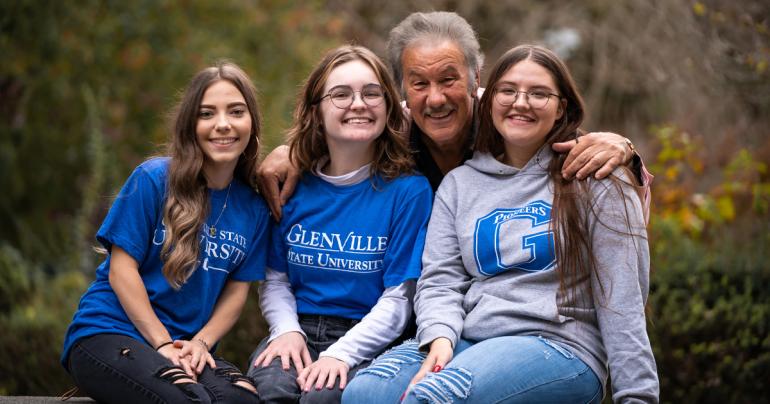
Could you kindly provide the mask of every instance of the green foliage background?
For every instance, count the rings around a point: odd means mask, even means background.
[[[64,331],[99,262],[93,236],[114,195],[132,168],[149,155],[159,153],[167,134],[165,118],[180,89],[196,71],[221,57],[238,62],[253,78],[261,94],[266,151],[282,142],[282,132],[289,124],[295,94],[306,75],[325,50],[345,42],[358,42],[382,55],[388,30],[410,12],[438,9],[458,11],[478,30],[489,65],[509,47],[522,42],[541,42],[555,48],[561,43],[554,39],[567,27],[581,39],[564,54],[587,100],[590,116],[586,129],[620,132],[636,141],[655,177],[650,231],[653,270],[648,327],[658,363],[663,402],[750,402],[767,396],[770,367],[770,183],[766,166],[770,156],[770,61],[769,6],[760,1],[596,0],[566,3],[553,0],[490,1],[374,2],[361,0],[300,2],[228,0],[218,1],[51,1],[11,0],[0,4],[0,177],[0,395],[58,395],[73,384],[58,363]],[[219,353],[243,366],[251,349],[266,332],[254,292],[238,324],[221,344]]]

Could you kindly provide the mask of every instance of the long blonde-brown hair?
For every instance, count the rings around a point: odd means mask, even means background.
[[[256,187],[255,171],[258,164],[261,128],[261,118],[257,102],[257,92],[251,80],[242,69],[232,62],[220,61],[213,66],[206,68],[195,75],[187,86],[172,115],[173,126],[171,139],[167,147],[167,155],[171,157],[168,174],[166,200],[163,213],[163,218],[166,228],[166,237],[160,254],[164,262],[163,273],[169,284],[178,289],[195,270],[199,252],[201,228],[210,212],[209,193],[203,170],[205,156],[197,140],[196,129],[201,101],[206,90],[217,81],[224,80],[234,85],[244,97],[248,111],[252,119],[251,131],[246,149],[239,158],[234,173],[234,177],[254,188]]]
[[[319,103],[327,80],[332,70],[345,63],[355,60],[361,61],[370,67],[377,77],[385,95],[387,111],[386,116],[386,125],[382,134],[374,140],[374,155],[370,171],[372,175],[378,174],[387,179],[392,179],[402,174],[411,172],[413,164],[406,139],[407,123],[400,104],[400,98],[394,82],[382,61],[370,50],[362,46],[345,45],[329,51],[312,71],[302,89],[294,113],[294,121],[287,134],[291,160],[302,172],[311,171],[320,160],[329,155]]]
[[[565,111],[546,136],[546,147],[550,147],[553,143],[577,139],[582,133],[580,127],[585,115],[584,102],[567,67],[556,54],[545,48],[534,45],[520,45],[508,51],[500,57],[492,68],[488,78],[486,90],[479,103],[480,126],[475,146],[478,151],[499,155],[504,152],[504,140],[493,124],[491,117],[492,105],[496,89],[496,84],[509,69],[521,61],[529,60],[545,68],[552,75]],[[554,232],[556,260],[558,264],[561,292],[568,296],[576,287],[596,270],[596,263],[591,241],[586,212],[592,208],[591,195],[587,181],[569,181],[560,174],[567,154],[559,154],[552,159],[547,170],[554,186],[554,195],[551,226]],[[618,177],[610,176],[616,187],[620,186]],[[631,227],[626,219],[629,232]],[[629,174],[627,178],[635,178]]]

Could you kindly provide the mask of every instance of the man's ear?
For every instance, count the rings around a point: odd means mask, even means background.
[[[480,69],[477,68],[475,71],[475,87],[473,90],[474,96],[476,96],[480,87]]]

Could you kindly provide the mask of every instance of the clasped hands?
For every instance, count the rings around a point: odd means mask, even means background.
[[[171,344],[163,346],[156,351],[168,359],[175,365],[181,367],[190,378],[197,382],[197,376],[204,370],[206,363],[212,368],[217,368],[213,357],[209,352],[208,347],[204,341],[199,340],[176,340]]]

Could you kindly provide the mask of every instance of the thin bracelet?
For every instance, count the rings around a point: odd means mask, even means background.
[[[157,347],[156,346],[155,350],[158,351],[162,348],[168,345],[173,344],[173,343],[174,342],[169,340],[161,344]]]
[[[210,351],[209,345],[202,339],[201,338],[197,338],[196,341],[197,341],[208,351]]]

